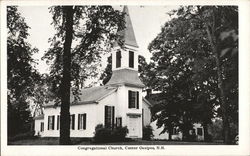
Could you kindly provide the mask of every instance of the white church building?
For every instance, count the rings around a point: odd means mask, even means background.
[[[102,86],[82,89],[80,96],[80,101],[76,103],[73,103],[73,96],[71,97],[70,114],[70,137],[84,137],[89,138],[94,136],[95,128],[99,123],[106,127],[127,126],[129,132],[127,137],[132,138],[142,138],[143,132],[143,127],[147,125],[151,125],[153,129],[154,139],[168,139],[168,133],[160,134],[164,127],[158,128],[155,121],[151,123],[151,115],[150,108],[153,105],[142,96],[142,90],[145,86],[138,77],[138,44],[137,44],[133,28],[127,6],[125,6],[123,11],[127,14],[125,16],[126,28],[121,32],[124,37],[124,48],[120,48],[117,44],[111,51],[112,59],[112,77],[106,85]],[[60,137],[60,106],[55,107],[53,103],[48,103],[45,107],[42,115],[34,117],[35,123],[34,130],[35,128],[35,135],[38,135],[42,137]],[[195,123],[194,128],[199,140],[204,140],[204,131],[201,125]],[[174,132],[171,138],[177,140],[182,139],[182,134],[175,129],[173,129]]]
[[[81,101],[75,103],[71,103],[70,110],[70,116],[71,120],[70,125],[70,137],[94,137],[95,128],[98,124],[102,124],[106,127],[127,126],[129,132],[127,137],[134,138],[142,138],[143,125],[149,125],[151,117],[150,110],[151,105],[142,95],[142,90],[145,86],[138,77],[138,46],[136,41],[132,24],[128,11],[128,9],[125,5],[124,10],[126,13],[125,17],[126,29],[121,32],[124,36],[124,48],[120,48],[117,44],[113,49],[111,53],[112,57],[112,77],[106,85],[102,86],[83,89],[80,96]],[[59,137],[60,131],[60,106],[55,107],[53,102],[45,106],[43,115],[35,117],[35,135],[39,135],[42,137]]]

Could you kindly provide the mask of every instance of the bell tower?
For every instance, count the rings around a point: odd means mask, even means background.
[[[121,69],[129,69],[133,70],[138,71],[138,45],[135,37],[131,19],[129,14],[128,7],[126,6],[124,6],[123,11],[125,14],[125,18],[126,28],[118,33],[123,37],[124,43],[124,48],[120,48],[118,44],[116,44],[113,50],[112,55],[112,65],[113,63],[112,69],[113,71]]]
[[[124,39],[124,44],[121,48],[117,43],[114,47],[112,51],[112,75],[109,81],[106,85],[111,86],[117,87],[116,95],[114,98],[116,99],[115,104],[115,109],[116,115],[120,122],[122,126],[127,126],[129,130],[128,137],[142,138],[142,120],[143,116],[142,95],[142,90],[145,86],[144,85],[139,78],[138,73],[138,44],[137,44],[132,24],[127,6],[124,6],[123,11],[125,15],[126,28],[122,31],[118,32]]]
[[[111,78],[107,85],[119,83],[127,84],[131,84],[142,88],[144,87],[144,85],[140,80],[138,76],[138,44],[137,44],[134,32],[132,23],[127,6],[124,6],[123,11],[125,14],[125,18],[126,28],[118,33],[123,37],[124,41],[124,47],[122,48],[117,44],[116,43],[112,51],[112,71],[113,73]]]

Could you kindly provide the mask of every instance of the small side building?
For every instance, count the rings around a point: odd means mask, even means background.
[[[164,133],[160,133],[163,131],[164,127],[158,127],[157,124],[157,120],[153,120],[155,121],[150,121],[150,126],[152,127],[153,131],[153,135],[154,135],[153,139],[160,140],[169,140],[169,134],[167,131]],[[197,141],[204,141],[204,130],[203,126],[199,123],[194,123],[193,126],[193,130],[192,128],[189,132],[190,135],[194,135],[195,136],[194,140]],[[147,94],[145,98],[145,100],[146,98],[149,104],[150,102],[150,109],[152,109],[152,107],[156,107],[160,105],[159,101],[154,100],[152,99],[157,99],[160,93],[152,93],[152,91],[151,89],[147,89]],[[173,126],[171,138],[173,140],[183,140],[183,133],[178,126],[174,127]],[[160,113],[162,111],[160,111],[156,113]],[[151,116],[151,113],[150,114]]]
[[[41,114],[37,116],[36,116],[32,119],[34,119],[34,126],[35,134],[33,135],[39,136],[43,136],[44,128],[44,116],[45,115]]]

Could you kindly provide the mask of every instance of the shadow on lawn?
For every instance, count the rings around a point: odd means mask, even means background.
[[[70,145],[223,145],[223,143],[219,142],[190,142],[176,141],[158,140],[152,140],[148,141],[139,139],[126,139],[126,140],[122,142],[118,142],[100,143],[94,143],[91,138],[71,138],[72,144]],[[59,145],[59,138],[55,138],[49,137],[47,138],[32,138],[20,140],[10,141],[8,141],[8,145]]]

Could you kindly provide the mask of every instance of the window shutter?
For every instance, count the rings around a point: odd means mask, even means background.
[[[72,128],[74,131],[75,123],[75,114],[73,114],[72,117]]]
[[[118,118],[116,116],[116,127],[119,127],[118,123],[119,125],[118,121]]]
[[[115,114],[115,107],[114,106],[110,107],[112,108],[112,123],[111,127],[114,128],[115,122],[114,124]]]
[[[129,52],[129,67],[134,68],[134,52],[130,51]]]
[[[120,127],[122,127],[122,117],[118,118],[120,119]]]
[[[85,131],[86,127],[86,123],[87,117],[86,119],[86,114],[87,113],[83,114],[83,128]]]
[[[131,106],[132,102],[131,103],[132,95],[132,91],[129,90],[128,93],[128,108],[129,108],[133,107]]]
[[[57,115],[57,130],[59,130],[60,124],[60,115]]]
[[[122,127],[122,117],[117,117],[116,120],[116,126],[118,127]]]
[[[139,109],[139,92],[137,90],[137,93],[136,98],[137,100],[136,105],[137,103],[136,108]]]
[[[48,127],[47,127],[49,131],[50,125],[49,127],[50,123],[50,116],[48,116]]]
[[[108,106],[105,106],[105,119],[104,117],[105,121],[105,127],[109,126],[108,125]]]
[[[81,123],[80,118],[80,114],[78,114],[78,131],[80,128],[80,121]]]
[[[54,130],[54,126],[55,116],[52,116],[52,130]]]

